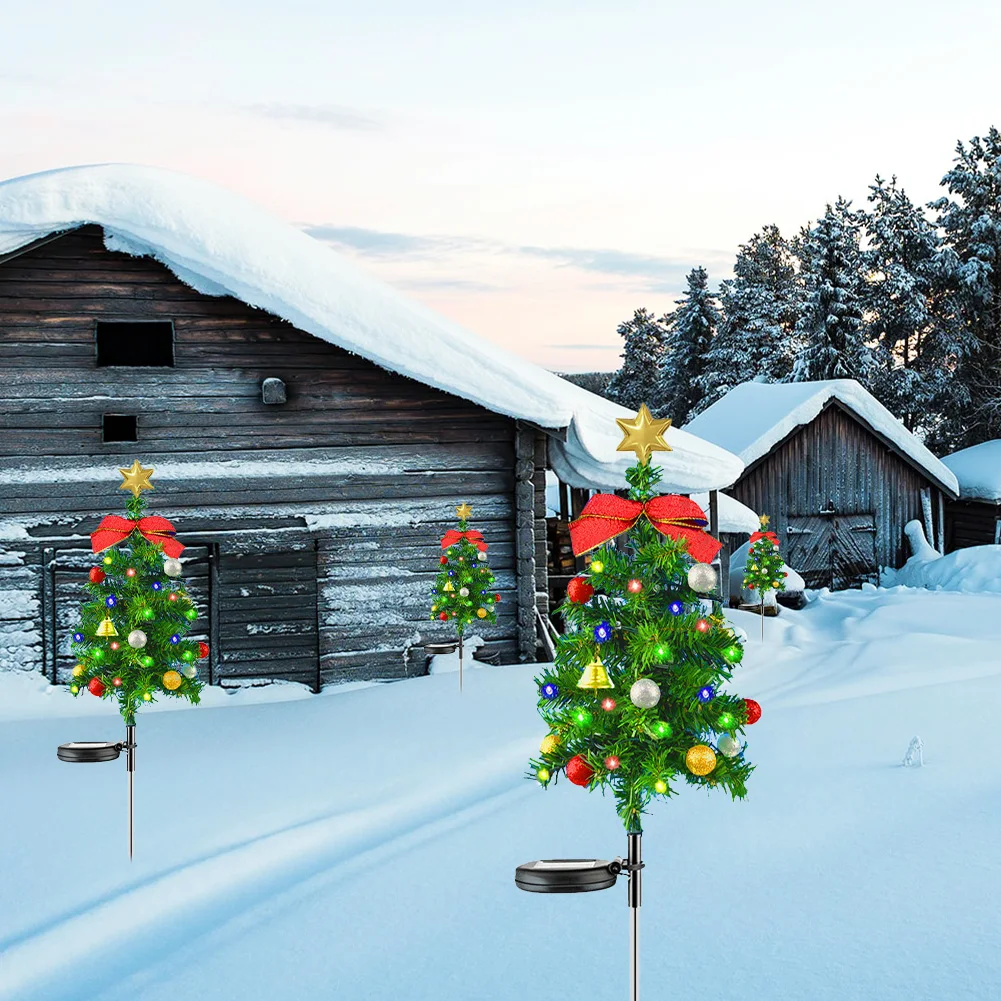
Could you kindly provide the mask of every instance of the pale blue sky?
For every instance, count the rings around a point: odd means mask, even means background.
[[[937,197],[956,142],[1001,124],[1001,86],[996,68],[1001,31],[1001,5],[986,0],[950,2],[620,2],[325,2],[60,2],[0,0],[5,54],[0,70],[0,177],[77,163],[131,160],[186,171],[229,186],[359,258],[369,270],[486,337],[556,369],[614,368],[620,345],[614,327],[640,305],[661,313],[671,307],[691,266],[706,265],[713,281],[727,276],[737,246],[767,222],[791,234],[839,194],[863,202],[873,175],[896,173],[916,201]]]

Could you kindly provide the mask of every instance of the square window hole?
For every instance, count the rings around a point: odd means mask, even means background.
[[[96,324],[97,366],[139,366],[172,367],[174,363],[173,338],[173,321],[106,321],[98,320]]]
[[[122,442],[134,442],[138,441],[137,426],[137,417],[132,415],[103,414],[103,442],[107,443]]]

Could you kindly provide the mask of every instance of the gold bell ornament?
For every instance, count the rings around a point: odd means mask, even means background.
[[[447,581],[444,587],[444,592],[454,592],[454,588],[451,581]]]
[[[96,635],[102,637],[117,636],[118,633],[109,615],[106,615],[96,630]]]
[[[587,665],[578,683],[577,688],[597,690],[614,688],[606,669],[601,660],[600,654],[596,654],[596,659]]]

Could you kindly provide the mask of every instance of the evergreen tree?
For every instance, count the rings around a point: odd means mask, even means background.
[[[967,145],[957,143],[954,165],[941,182],[950,194],[931,204],[938,212],[938,222],[957,258],[951,286],[955,297],[957,335],[966,350],[957,370],[958,380],[968,395],[968,402],[952,425],[964,424],[962,438],[955,444],[970,445],[1001,436],[1001,133],[992,125],[986,137],[974,137]]]
[[[570,782],[593,789],[609,788],[615,797],[618,815],[629,833],[641,833],[641,815],[652,800],[673,795],[677,779],[702,788],[720,787],[736,798],[743,798],[753,766],[744,759],[741,732],[761,715],[758,704],[723,690],[744,652],[740,642],[724,619],[720,602],[713,598],[711,613],[703,608],[704,594],[713,589],[713,572],[705,562],[720,546],[700,529],[671,527],[706,521],[691,499],[676,496],[654,497],[661,472],[637,444],[638,462],[627,471],[629,498],[599,494],[590,501],[575,526],[575,552],[595,551],[587,577],[574,578],[561,610],[568,628],[558,641],[556,658],[537,678],[539,711],[549,728],[530,774],[546,787],[563,771]],[[628,523],[630,512],[634,519],[624,549],[601,542],[608,539],[607,517]]]
[[[706,361],[721,319],[715,296],[709,291],[707,271],[701,267],[696,267],[688,274],[686,295],[677,302],[677,309],[665,319],[667,334],[656,396],[658,413],[671,418],[675,426],[682,426],[695,413],[701,400],[700,377],[705,369]]]
[[[86,587],[90,597],[82,604],[80,622],[73,635],[73,650],[78,662],[73,668],[70,690],[75,696],[85,689],[94,695],[114,701],[128,726],[134,726],[137,709],[161,697],[182,698],[198,704],[202,685],[197,679],[197,660],[208,655],[208,645],[185,638],[198,614],[181,581],[182,566],[177,557],[184,547],[175,539],[172,524],[160,516],[144,517],[145,501],[140,491],[153,488],[148,480],[154,469],[143,469],[137,460],[130,469],[121,469],[126,481],[121,486],[134,492],[127,504],[128,519],[109,515],[92,535],[93,552],[105,552],[100,566],[92,567]]]
[[[724,319],[706,357],[704,370],[698,378],[698,388],[701,398],[694,412],[706,408],[735,386],[754,379],[771,382],[784,380],[791,372],[793,360],[792,337],[802,300],[801,289],[791,248],[776,226],[768,225],[739,248],[734,268],[734,278],[722,282],[720,298]]]
[[[887,183],[877,175],[868,197],[874,208],[864,219],[869,242],[865,255],[867,278],[864,294],[868,342],[873,345],[875,363],[871,386],[873,392],[908,428],[931,440],[953,422],[945,418],[969,400],[954,378],[954,371],[964,349],[952,319],[948,281],[955,269],[956,255],[943,245],[936,229],[893,178]]]
[[[664,328],[661,322],[644,308],[634,310],[633,318],[620,324],[617,331],[625,340],[621,367],[608,385],[605,395],[629,409],[638,409],[643,402],[652,405],[657,387],[659,366],[664,350]]]
[[[825,214],[809,232],[803,243],[801,257],[806,289],[806,301],[795,331],[803,345],[793,365],[792,381],[800,381],[851,378],[868,387],[872,369],[872,357],[865,340],[866,334],[861,296],[864,279],[864,265],[859,243],[861,221],[858,213],[852,211],[848,201],[839,198],[834,207],[828,205]]]

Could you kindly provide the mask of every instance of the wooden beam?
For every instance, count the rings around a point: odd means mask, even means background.
[[[519,656],[522,661],[535,661],[537,626],[536,622],[534,477],[535,465],[535,430],[519,421],[515,426],[515,454],[514,521],[516,572],[517,627]]]

